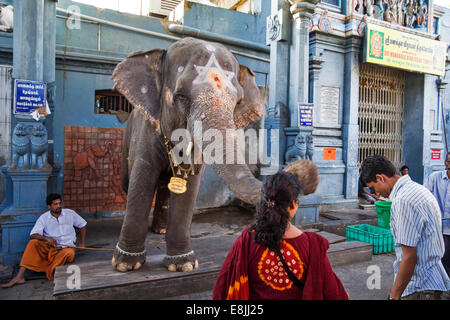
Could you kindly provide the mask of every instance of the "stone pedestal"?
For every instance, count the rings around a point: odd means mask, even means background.
[[[8,165],[3,165],[0,169],[5,179],[5,195],[4,199],[0,205],[0,213],[6,208],[10,206],[11,206],[13,200],[12,189],[12,183],[11,178],[7,175],[7,171],[9,167]]]
[[[322,197],[318,195],[312,194],[299,198],[299,206],[296,214],[292,222],[294,225],[318,223],[319,221],[319,212],[320,206],[322,202]]]
[[[52,167],[36,170],[13,170],[9,169],[5,172],[7,179],[11,179],[12,183],[12,197],[6,200],[10,201],[9,206],[3,209],[0,213],[0,222],[2,234],[1,242],[0,263],[8,265],[19,263],[23,252],[29,240],[29,234],[37,219],[41,214],[47,210],[45,199],[47,195],[47,181],[52,171]]]

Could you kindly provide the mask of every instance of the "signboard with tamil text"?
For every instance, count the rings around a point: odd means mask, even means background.
[[[446,51],[449,43],[429,39],[415,35],[386,28],[375,25],[368,24],[365,35],[363,61],[406,70],[435,75],[444,76],[445,70]]]
[[[14,89],[14,114],[21,115],[29,115],[36,109],[41,108],[46,106],[46,98],[47,86],[45,82],[41,82],[25,80],[16,79]]]
[[[313,104],[307,103],[303,103],[305,104],[299,104],[298,107],[298,126],[301,127],[301,126],[306,127],[312,127],[313,125]]]

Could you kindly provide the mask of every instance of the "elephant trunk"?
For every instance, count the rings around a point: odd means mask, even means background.
[[[218,97],[210,92],[198,97],[192,109],[188,122],[188,128],[194,138],[194,145],[201,146],[201,151],[194,155],[198,163],[200,157],[203,157],[202,161],[211,166],[211,167],[223,181],[236,197],[249,204],[254,205],[259,205],[261,198],[261,194],[262,182],[254,176],[245,162],[244,151],[238,143],[234,122],[233,113],[236,101],[224,95]]]

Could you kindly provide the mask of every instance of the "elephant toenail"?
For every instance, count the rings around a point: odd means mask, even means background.
[[[192,263],[188,262],[183,265],[182,266],[182,271],[184,272],[188,272],[193,270],[193,266]]]
[[[173,264],[172,264],[168,266],[168,271],[172,272],[176,272],[177,271],[177,267]]]
[[[118,271],[123,272],[127,272],[128,270],[128,265],[125,263],[119,263],[116,268]]]

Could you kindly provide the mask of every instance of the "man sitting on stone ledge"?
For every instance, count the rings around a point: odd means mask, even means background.
[[[30,240],[23,254],[18,274],[6,284],[2,285],[3,288],[8,288],[25,282],[24,274],[27,268],[36,272],[45,272],[48,279],[53,280],[54,271],[57,267],[73,261],[75,256],[75,251],[73,247],[75,246],[76,235],[75,228],[80,229],[80,241],[79,246],[84,248],[87,222],[74,211],[70,209],[62,209],[62,197],[58,194],[51,194],[47,196],[46,202],[49,210],[39,217],[30,233]]]

